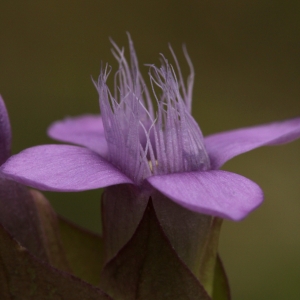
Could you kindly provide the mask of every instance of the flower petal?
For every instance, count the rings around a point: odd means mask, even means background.
[[[8,157],[10,156],[11,152],[11,138],[12,138],[11,134],[11,130],[9,118],[4,101],[0,94],[0,165],[5,162]]]
[[[249,213],[262,203],[263,197],[262,191],[258,185],[250,180],[240,175],[224,171],[214,170],[213,171],[177,173],[165,175],[154,176],[147,178],[151,185],[180,205],[194,211],[237,221],[243,219]]]
[[[81,147],[65,145],[43,145],[26,149],[18,154],[13,156],[1,167],[1,171],[5,174],[7,178],[14,180],[18,182],[41,190],[56,191],[80,191],[100,188],[116,184],[129,183],[133,182],[126,176],[100,156],[91,150]]]
[[[228,160],[238,155],[259,147],[267,145],[277,145],[287,143],[299,138],[300,136],[300,118],[293,119],[280,122],[276,122],[264,125],[239,129],[215,134],[205,138],[205,145],[209,156],[211,160],[211,167],[214,169],[218,169]]]
[[[80,116],[70,118],[70,117],[63,120],[54,122],[48,129],[48,135],[52,138],[61,141],[75,144],[87,147],[88,148],[105,157],[107,156],[107,143],[105,138],[103,125],[101,115],[84,115]]]

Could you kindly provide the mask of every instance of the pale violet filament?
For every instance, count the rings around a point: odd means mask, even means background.
[[[198,125],[191,115],[192,90],[194,79],[194,70],[190,59],[184,47],[184,53],[190,68],[190,75],[185,86],[177,59],[171,47],[170,49],[176,65],[177,74],[164,56],[161,54],[161,67],[149,66],[150,89],[149,90],[139,70],[137,58],[131,39],[129,37],[130,57],[130,63],[128,63],[124,55],[124,49],[120,49],[114,42],[112,51],[119,64],[119,68],[114,77],[114,91],[112,95],[107,85],[107,81],[111,68],[107,66],[101,69],[100,75],[97,83],[95,82],[99,95],[100,108],[109,152],[109,159],[115,166],[121,170],[137,184],[141,184],[144,179],[152,175],[157,175],[181,172],[196,171],[200,170],[204,171],[210,169],[210,162],[204,145],[203,136]],[[155,113],[153,102],[154,100],[158,109]]]

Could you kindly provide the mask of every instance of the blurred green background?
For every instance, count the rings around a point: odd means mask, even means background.
[[[186,43],[196,71],[193,112],[202,129],[204,134],[300,116],[300,1],[235,0],[224,1],[168,0],[138,1],[87,1],[55,0],[50,1],[24,0],[7,1],[0,0],[0,92],[5,100],[10,114],[13,132],[13,153],[30,146],[52,142],[46,135],[46,128],[53,121],[67,116],[99,111],[96,91],[91,81],[91,74],[95,79],[99,72],[101,61],[110,62],[115,69],[116,65],[110,52],[111,46],[107,37],[111,37],[120,45],[127,45],[126,31],[130,32],[135,43],[140,63],[157,63],[160,51],[169,56],[167,42],[171,43],[183,65],[184,61],[181,50],[182,43]],[[220,243],[220,251],[229,276],[234,300],[296,300],[300,298],[300,140],[292,144],[276,147],[259,149],[236,158],[225,165],[224,169],[236,172],[252,179],[262,187],[265,193],[265,203],[241,223],[225,222]],[[80,224],[95,231],[100,229],[99,204],[100,190],[83,193],[45,193],[57,211]]]

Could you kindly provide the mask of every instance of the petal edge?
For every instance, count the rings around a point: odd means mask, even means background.
[[[217,170],[200,172],[175,173],[166,175],[153,176],[146,179],[154,187],[169,198],[185,208],[201,213],[215,216],[236,221],[242,220],[253,210],[261,204],[263,200],[263,193],[260,187],[252,181],[240,175],[229,172]]]
[[[257,126],[243,128],[219,133],[205,137],[205,146],[211,161],[211,165],[213,169],[219,169],[225,162],[238,155],[262,146],[271,145],[278,145],[287,143],[299,138],[300,138],[300,118],[295,118],[293,119]]]
[[[0,165],[5,162],[8,157],[10,156],[11,152],[11,138],[12,140],[11,128],[8,113],[6,108],[5,103],[1,95],[0,96]]]
[[[84,115],[73,117],[68,117],[62,120],[57,121],[51,124],[48,130],[48,135],[52,138],[59,141],[70,143],[86,147],[94,151],[104,157],[108,156],[107,155],[107,143],[105,138],[103,125],[102,118],[98,115],[86,114],[88,115]]]
[[[18,182],[41,190],[56,191],[64,191],[68,192],[95,189],[117,184],[128,183],[133,183],[130,179],[103,158],[94,152],[88,149],[76,146],[62,145],[41,145],[24,150],[18,154],[11,157],[7,161],[1,168],[2,173],[8,178]]]

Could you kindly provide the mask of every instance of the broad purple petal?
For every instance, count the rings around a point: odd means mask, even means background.
[[[3,98],[2,98],[0,94],[0,165],[4,163],[7,160],[11,153],[11,138],[12,138],[11,134],[11,130],[9,118]]]
[[[54,122],[48,129],[48,135],[52,138],[61,141],[75,144],[87,147],[88,148],[105,157],[107,156],[107,143],[105,138],[103,125],[101,115],[81,115],[83,116],[65,118],[64,120]]]
[[[277,145],[287,143],[299,138],[300,136],[300,118],[293,119],[280,122],[276,122],[264,125],[239,129],[215,134],[205,138],[205,146],[211,161],[211,166],[214,170],[220,168],[225,162],[238,155],[259,147],[267,145]]]
[[[81,147],[65,145],[43,145],[26,149],[18,154],[13,156],[2,166],[1,170],[7,178],[14,180],[18,182],[41,190],[56,191],[80,191],[100,188],[112,185],[126,183],[133,183],[130,179],[122,173],[100,156],[91,150]]]
[[[147,178],[151,185],[168,197],[180,205],[196,212],[207,214],[237,221],[242,219],[247,216],[250,212],[260,205],[263,199],[263,195],[262,191],[258,185],[250,180],[240,175],[224,171],[215,170],[211,171],[206,171],[179,173],[170,174],[166,175],[154,176]]]

